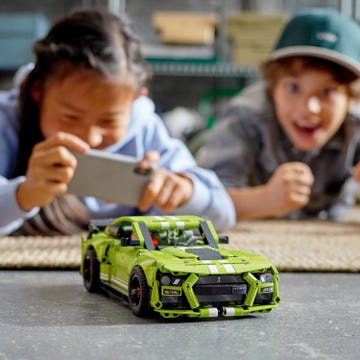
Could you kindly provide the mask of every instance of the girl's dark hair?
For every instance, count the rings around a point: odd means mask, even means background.
[[[146,85],[151,76],[149,68],[142,56],[138,37],[132,32],[129,19],[124,15],[118,16],[103,9],[90,8],[77,10],[55,22],[49,31],[46,37],[36,42],[33,48],[36,58],[34,68],[29,74],[21,89],[20,98],[20,124],[18,160],[15,171],[15,176],[23,175],[26,171],[28,161],[35,144],[43,140],[43,136],[40,129],[38,104],[30,97],[30,90],[36,81],[41,85],[49,78],[55,75],[60,76],[66,76],[69,70],[81,68],[92,69],[107,77],[114,75],[123,74],[125,79],[129,74],[135,79],[137,90]]]

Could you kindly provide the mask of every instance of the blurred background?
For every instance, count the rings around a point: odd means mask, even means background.
[[[271,50],[275,40],[288,17],[299,9],[313,7],[327,7],[334,8],[356,20],[360,19],[360,1],[352,0],[127,0],[0,0],[0,85],[2,89],[12,88],[14,75],[19,67],[32,61],[32,45],[35,40],[45,35],[51,23],[75,8],[101,6],[117,13],[126,12],[132,20],[134,29],[142,40],[143,54],[150,64],[153,72],[153,80],[150,86],[150,94],[172,135],[188,140],[197,130],[211,127],[221,104],[231,96],[241,91],[243,87],[259,78],[258,66]]]

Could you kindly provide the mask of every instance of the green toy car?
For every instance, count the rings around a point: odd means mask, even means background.
[[[241,316],[256,312],[270,312],[280,301],[278,286],[278,270],[264,257],[239,250],[231,250],[218,245],[228,242],[228,238],[217,234],[211,222],[196,216],[130,216],[118,218],[109,223],[92,224],[88,236],[82,238],[82,258],[80,271],[83,277],[85,288],[91,292],[97,292],[104,288],[122,295],[128,300],[130,308],[135,315],[145,316],[157,311],[163,318],[173,318],[181,316],[194,317]]]

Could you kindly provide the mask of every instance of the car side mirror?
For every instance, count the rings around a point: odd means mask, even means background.
[[[219,243],[222,244],[228,244],[229,242],[229,237],[225,235],[217,237],[219,238]]]
[[[132,239],[131,241],[130,239],[130,244],[128,245],[133,246],[140,246],[140,240],[138,239]]]
[[[138,239],[133,239],[125,237],[126,238],[121,238],[121,246],[139,246],[140,244],[140,240]]]

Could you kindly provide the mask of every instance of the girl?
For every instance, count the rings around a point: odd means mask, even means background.
[[[177,214],[196,214],[212,220],[218,229],[230,228],[235,222],[235,214],[231,200],[214,173],[197,167],[193,158],[185,146],[177,140],[170,138],[147,95],[146,84],[149,79],[149,71],[141,55],[139,42],[130,29],[128,21],[104,10],[88,9],[76,11],[55,23],[45,38],[37,42],[34,47],[36,58],[35,66],[23,82],[19,97],[17,90],[0,94],[0,144],[1,149],[0,176],[0,234],[10,234],[16,230],[16,234],[69,234],[83,230],[90,218],[111,218],[123,215],[172,213]],[[84,152],[91,148],[133,156],[139,161],[139,166],[145,168],[158,161],[157,169],[144,191],[137,208],[104,202],[94,198],[79,199],[67,194],[67,187],[76,169],[76,159],[68,149]]]

